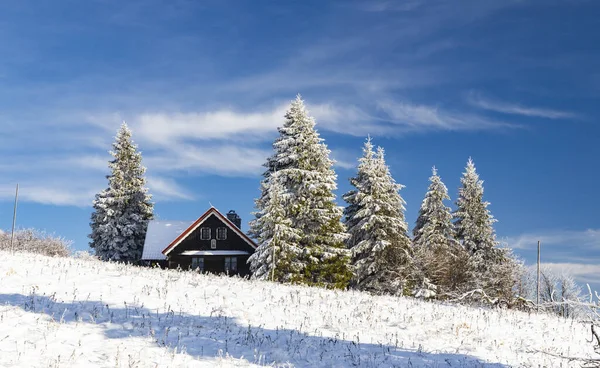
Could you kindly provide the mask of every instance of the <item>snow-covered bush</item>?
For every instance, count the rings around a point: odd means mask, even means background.
[[[590,314],[589,306],[584,303],[583,292],[581,286],[576,283],[571,275],[565,272],[557,272],[546,266],[542,265],[540,272],[540,309],[544,311],[568,318],[584,318]],[[532,306],[537,300],[537,271],[536,266],[522,266],[517,289],[518,294],[523,298],[532,302]]]
[[[57,236],[35,229],[22,229],[15,231],[12,250],[19,252],[27,252],[41,254],[49,256],[53,256],[66,257],[70,255],[71,251],[70,249],[72,242],[62,237]],[[11,250],[11,232],[0,232],[0,250]]]
[[[89,261],[99,260],[99,258],[91,253],[87,251],[77,251],[73,253],[72,257],[78,259]]]

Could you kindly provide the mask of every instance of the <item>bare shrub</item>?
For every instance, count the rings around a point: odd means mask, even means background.
[[[15,232],[12,250],[19,252],[26,252],[40,254],[50,256],[66,257],[70,255],[72,242],[63,238],[35,229],[20,229]],[[6,232],[0,232],[0,250],[11,251],[11,234]]]

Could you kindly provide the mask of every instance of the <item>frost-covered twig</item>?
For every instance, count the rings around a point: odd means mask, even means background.
[[[487,295],[484,290],[480,289],[476,289],[463,293],[461,296],[451,299],[448,300],[456,302],[464,300],[473,299],[473,296],[477,294],[481,295],[482,298],[488,303],[492,305],[494,305],[498,303],[499,299],[497,298],[492,298]]]

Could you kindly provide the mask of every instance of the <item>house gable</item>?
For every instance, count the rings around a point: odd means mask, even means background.
[[[217,249],[222,250],[225,248],[229,250],[243,250],[239,248],[246,248],[249,254],[253,253],[257,246],[254,242],[226,217],[221,214],[216,208],[212,207],[207,211],[191,225],[185,230],[162,251],[166,257],[176,249],[179,251],[204,250],[210,250],[210,240],[202,240],[200,232],[202,227],[207,227],[211,228],[211,239],[214,239],[218,227],[224,227],[228,228],[227,235],[228,240],[217,240]]]

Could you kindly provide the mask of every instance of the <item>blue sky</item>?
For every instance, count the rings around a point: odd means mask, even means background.
[[[386,149],[391,168],[407,203],[407,219],[412,227],[434,164],[455,200],[466,159],[472,155],[485,186],[485,196],[496,219],[498,238],[509,243],[526,261],[533,262],[537,239],[543,240],[543,261],[574,273],[579,281],[600,284],[600,234],[598,188],[600,66],[600,5],[593,1],[433,0],[382,1],[158,1],[67,1],[37,2],[27,0],[3,4],[0,14],[0,155],[0,228],[10,229],[15,183],[22,185],[17,226],[41,228],[73,240],[76,249],[86,249],[92,196],[106,185],[108,150],[119,124],[126,119],[143,154],[158,218],[189,221],[201,215],[211,203],[223,211],[235,208],[247,224],[258,192],[261,169],[289,101],[301,92],[336,160],[341,195],[346,190],[366,134]]]

